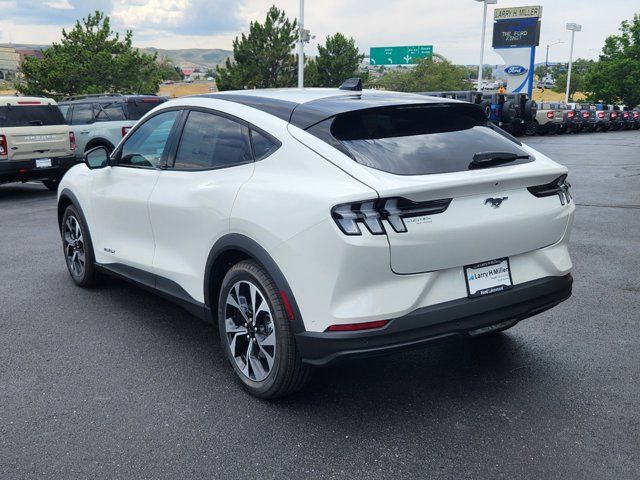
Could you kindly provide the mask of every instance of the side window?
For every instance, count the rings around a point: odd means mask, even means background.
[[[279,148],[280,145],[271,139],[264,135],[254,130],[251,130],[251,137],[253,146],[254,156],[256,161],[264,159],[270,155]]]
[[[174,168],[191,170],[221,168],[252,162],[252,156],[247,127],[227,118],[213,114],[195,111],[191,111],[185,124],[176,157]]]
[[[118,121],[125,120],[124,112],[121,103],[103,103],[101,104],[94,104],[95,118],[96,121]]]
[[[126,141],[123,145],[118,163],[119,165],[128,166],[154,168],[158,167],[167,143],[172,128],[180,112],[175,110],[157,114],[146,121],[137,128]]]
[[[91,104],[75,104],[73,109],[71,123],[73,125],[85,124],[90,123],[93,119],[93,110]]]
[[[68,112],[69,110],[69,105],[59,105],[59,108],[66,122]]]

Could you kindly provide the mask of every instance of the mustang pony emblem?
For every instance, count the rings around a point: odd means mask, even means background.
[[[503,202],[504,201],[508,199],[508,197],[504,197],[496,198],[491,197],[486,199],[484,203],[485,205],[489,205],[493,208],[495,209],[500,207]]]

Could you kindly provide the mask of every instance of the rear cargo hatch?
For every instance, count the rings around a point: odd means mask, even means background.
[[[8,153],[8,160],[22,160],[66,156],[71,154],[70,145],[69,129],[57,105],[35,104],[27,105],[8,105],[0,106],[0,125],[1,133],[5,136]]]
[[[400,275],[446,269],[517,255],[553,244],[561,238],[567,225],[567,209],[557,194],[540,198],[532,194],[526,187],[548,184],[567,170],[549,160],[537,161],[532,151],[511,137],[487,125],[480,109],[458,104],[402,108],[380,108],[342,114],[332,121],[331,133],[336,145],[356,161],[372,170],[376,182],[367,182],[381,195],[375,207],[367,206],[365,217],[375,208],[378,212],[390,245],[392,270]]]

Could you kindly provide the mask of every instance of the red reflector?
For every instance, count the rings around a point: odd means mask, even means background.
[[[612,112],[611,114],[611,118],[617,118],[617,114],[616,112]]]
[[[75,136],[73,132],[69,132],[70,145],[70,149],[73,151],[75,151],[77,147]]]
[[[547,111],[547,118],[549,119],[553,119],[554,117],[554,113],[553,111],[549,111],[548,113]]]
[[[0,135],[0,155],[7,155],[8,149],[7,145],[6,136],[4,135]]]
[[[598,117],[600,118],[604,118],[605,115],[604,112],[598,112]]]
[[[19,171],[19,173],[27,173],[28,171],[28,169],[26,168],[20,168]]]
[[[121,129],[122,136],[124,137],[132,127],[128,126],[123,126]]]
[[[363,323],[347,324],[333,325],[327,328],[327,331],[354,331],[367,330],[381,328],[388,324],[390,320],[377,320],[379,321],[361,322]]]
[[[568,117],[570,118],[574,117],[575,113],[576,112],[570,111],[568,113]]]
[[[586,112],[582,112],[583,119],[584,118],[589,118],[590,115],[589,112],[585,111]]]
[[[634,112],[634,119],[636,119],[640,118],[640,113],[638,112]]]
[[[289,320],[291,321],[295,320],[295,316],[294,313],[287,296],[285,292],[284,291],[280,291],[280,296],[282,300],[285,311]]]
[[[37,101],[18,101],[17,104],[20,105],[41,105],[41,102]]]

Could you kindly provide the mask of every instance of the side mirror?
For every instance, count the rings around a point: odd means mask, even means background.
[[[96,169],[103,168],[107,166],[109,161],[109,153],[106,147],[102,146],[99,146],[92,149],[85,153],[83,158],[85,163],[89,169]]]

